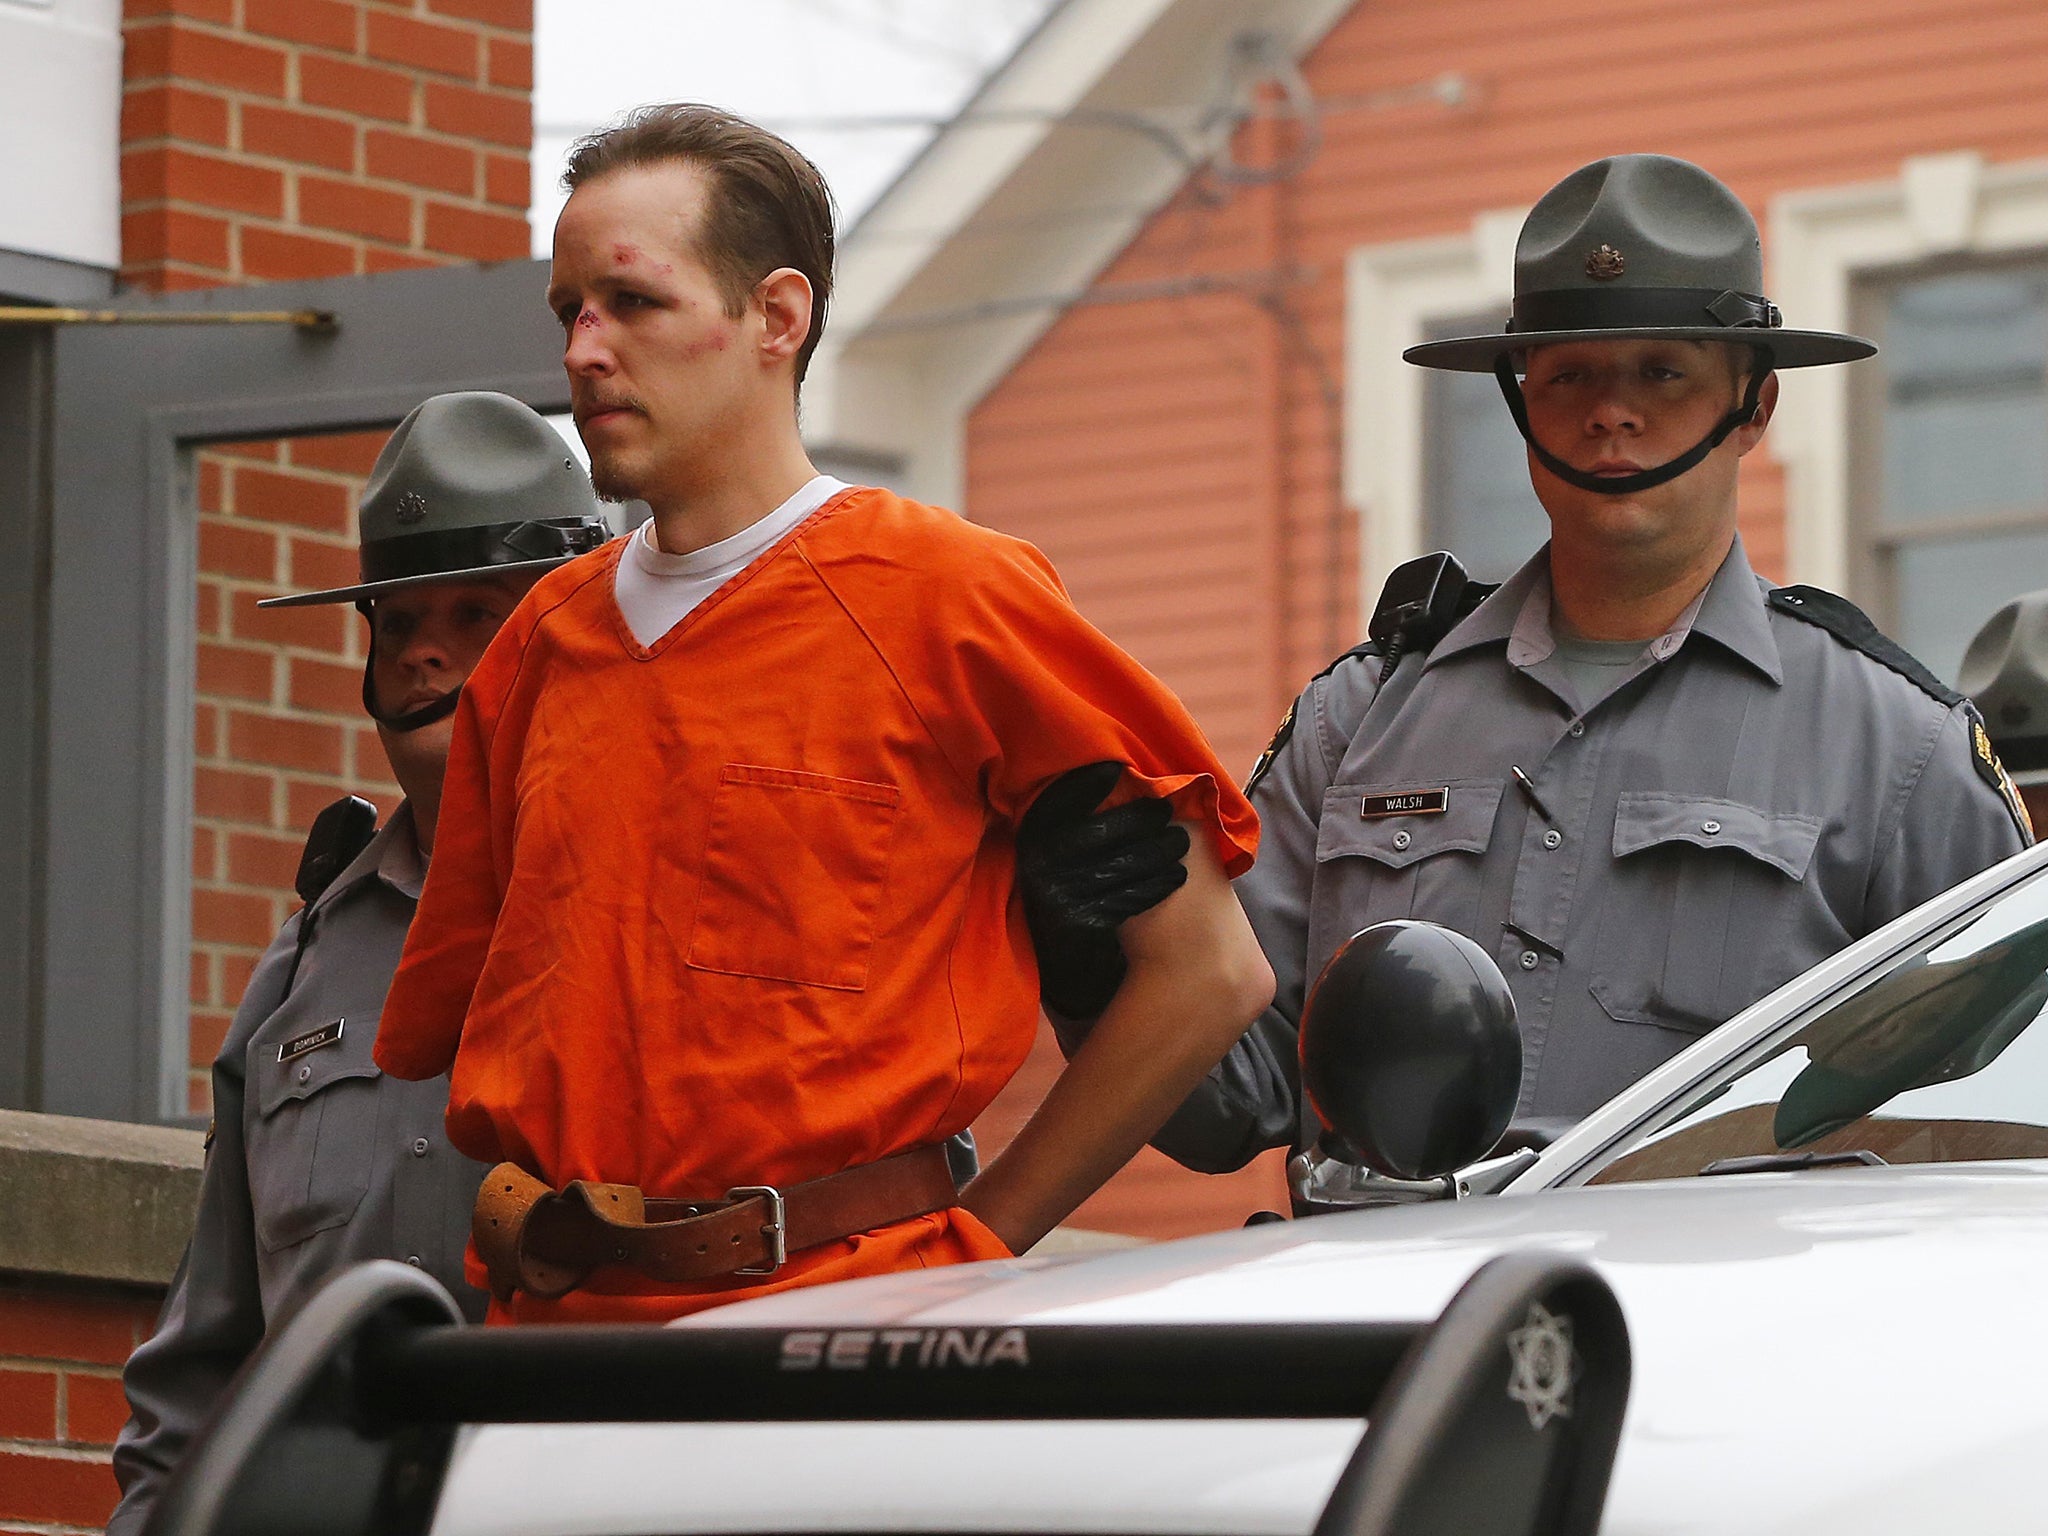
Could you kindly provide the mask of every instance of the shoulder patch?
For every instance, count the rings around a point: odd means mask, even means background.
[[[1968,712],[1970,727],[1973,765],[1978,773],[2001,797],[2029,846],[2036,840],[2029,812],[2017,787],[1997,757],[1985,726],[1975,709],[1971,707]]]
[[[1291,738],[1295,727],[1299,697],[1288,706],[1272,738],[1257,759],[1244,785],[1244,792],[1248,798],[1268,771],[1279,753]],[[1330,674],[1342,663],[1355,657],[1380,656],[1383,650],[1378,642],[1366,641],[1346,651],[1313,676],[1303,690]]]
[[[1824,590],[1803,585],[1775,589],[1766,596],[1769,608],[1823,628],[1854,649],[1872,658],[1948,707],[1964,702],[1965,696],[1942,681],[1911,654],[1888,637],[1851,601]]]

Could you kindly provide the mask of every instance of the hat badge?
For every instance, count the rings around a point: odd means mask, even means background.
[[[423,494],[416,490],[404,492],[398,499],[395,506],[395,516],[399,523],[408,525],[417,523],[424,519],[427,513],[427,501]]]
[[[1621,277],[1626,269],[1626,260],[1622,253],[1611,246],[1603,243],[1588,254],[1586,261],[1586,272],[1588,277],[1597,281],[1611,280]]]

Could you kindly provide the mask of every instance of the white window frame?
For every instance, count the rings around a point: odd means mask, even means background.
[[[1784,194],[1771,204],[1768,229],[1769,291],[1791,327],[1848,331],[1857,280],[1866,273],[1910,266],[1948,255],[1990,256],[2048,252],[2048,159],[1989,166],[1974,150],[1907,158],[1896,179]],[[1839,591],[1847,589],[1853,568],[1850,454],[1852,423],[1850,367],[1795,369],[1782,375],[1780,404],[1767,443],[1784,469],[1789,579]]]
[[[1345,498],[1360,518],[1360,577],[1356,621],[1359,634],[1388,572],[1423,552],[1425,478],[1423,431],[1427,371],[1401,361],[1402,350],[1427,340],[1432,326],[1458,316],[1497,310],[1504,325],[1511,302],[1514,249],[1526,208],[1482,211],[1464,234],[1352,249],[1346,263],[1345,394],[1342,472]]]

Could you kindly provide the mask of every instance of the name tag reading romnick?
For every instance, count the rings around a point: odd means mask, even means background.
[[[1360,815],[1365,819],[1393,816],[1443,813],[1447,808],[1448,787],[1438,788],[1383,795],[1370,795],[1363,797]]]

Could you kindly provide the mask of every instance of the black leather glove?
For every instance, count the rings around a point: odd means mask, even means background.
[[[1069,770],[1045,789],[1022,818],[1017,835],[1018,881],[1025,915],[1040,968],[1042,998],[1048,1010],[1075,1019],[1092,1019],[1106,1007],[1124,977],[1126,962],[1116,933],[1124,921],[1157,905],[1185,882],[1189,836],[1173,823],[1170,803],[1160,798],[1140,798],[1105,812],[1095,809],[1120,781],[1124,765],[1106,760]]]

